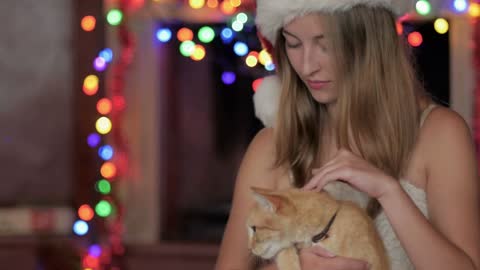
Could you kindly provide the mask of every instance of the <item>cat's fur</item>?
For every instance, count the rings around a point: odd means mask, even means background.
[[[256,206],[250,212],[247,220],[248,238],[248,246],[253,254],[265,259],[275,259],[279,270],[301,270],[298,254],[298,248],[307,247],[313,245],[312,238],[322,232],[336,212],[335,218],[328,232],[327,236],[317,243],[338,256],[360,259],[369,262],[371,270],[385,270],[389,269],[388,259],[382,242],[371,219],[362,208],[352,202],[338,201],[326,192],[303,191],[296,189],[292,189],[280,191],[269,190],[251,187],[257,202]]]

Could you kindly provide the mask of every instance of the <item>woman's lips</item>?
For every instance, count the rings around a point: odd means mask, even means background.
[[[308,80],[307,83],[308,87],[313,90],[320,90],[322,89],[330,83],[332,81],[320,81]]]

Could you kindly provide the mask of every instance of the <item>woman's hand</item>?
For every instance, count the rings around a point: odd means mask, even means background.
[[[303,189],[320,191],[329,182],[338,180],[346,182],[358,190],[366,193],[371,197],[378,199],[391,191],[399,183],[394,178],[388,175],[365,160],[346,150],[342,149],[337,152],[334,158],[325,164],[322,168],[313,170],[314,177],[303,187]]]
[[[367,270],[370,268],[368,263],[364,261],[360,260],[336,256],[332,254],[320,246],[311,246],[313,247],[305,248],[300,250],[300,254],[301,268],[305,270],[315,270],[319,269],[338,270]]]

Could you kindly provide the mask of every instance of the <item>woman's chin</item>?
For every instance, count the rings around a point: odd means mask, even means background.
[[[326,95],[326,93],[318,93],[312,92],[314,93],[311,93],[314,100],[321,104],[322,104],[326,105],[335,103],[337,99],[335,98],[337,97],[333,97],[330,95]]]

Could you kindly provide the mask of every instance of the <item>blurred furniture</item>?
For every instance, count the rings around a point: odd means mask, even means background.
[[[162,244],[150,245],[132,245],[127,247],[127,251],[125,259],[127,269],[132,270],[154,269],[177,270],[186,270],[190,269],[201,270],[213,270],[218,251],[218,245],[188,244],[176,244],[160,243]]]

